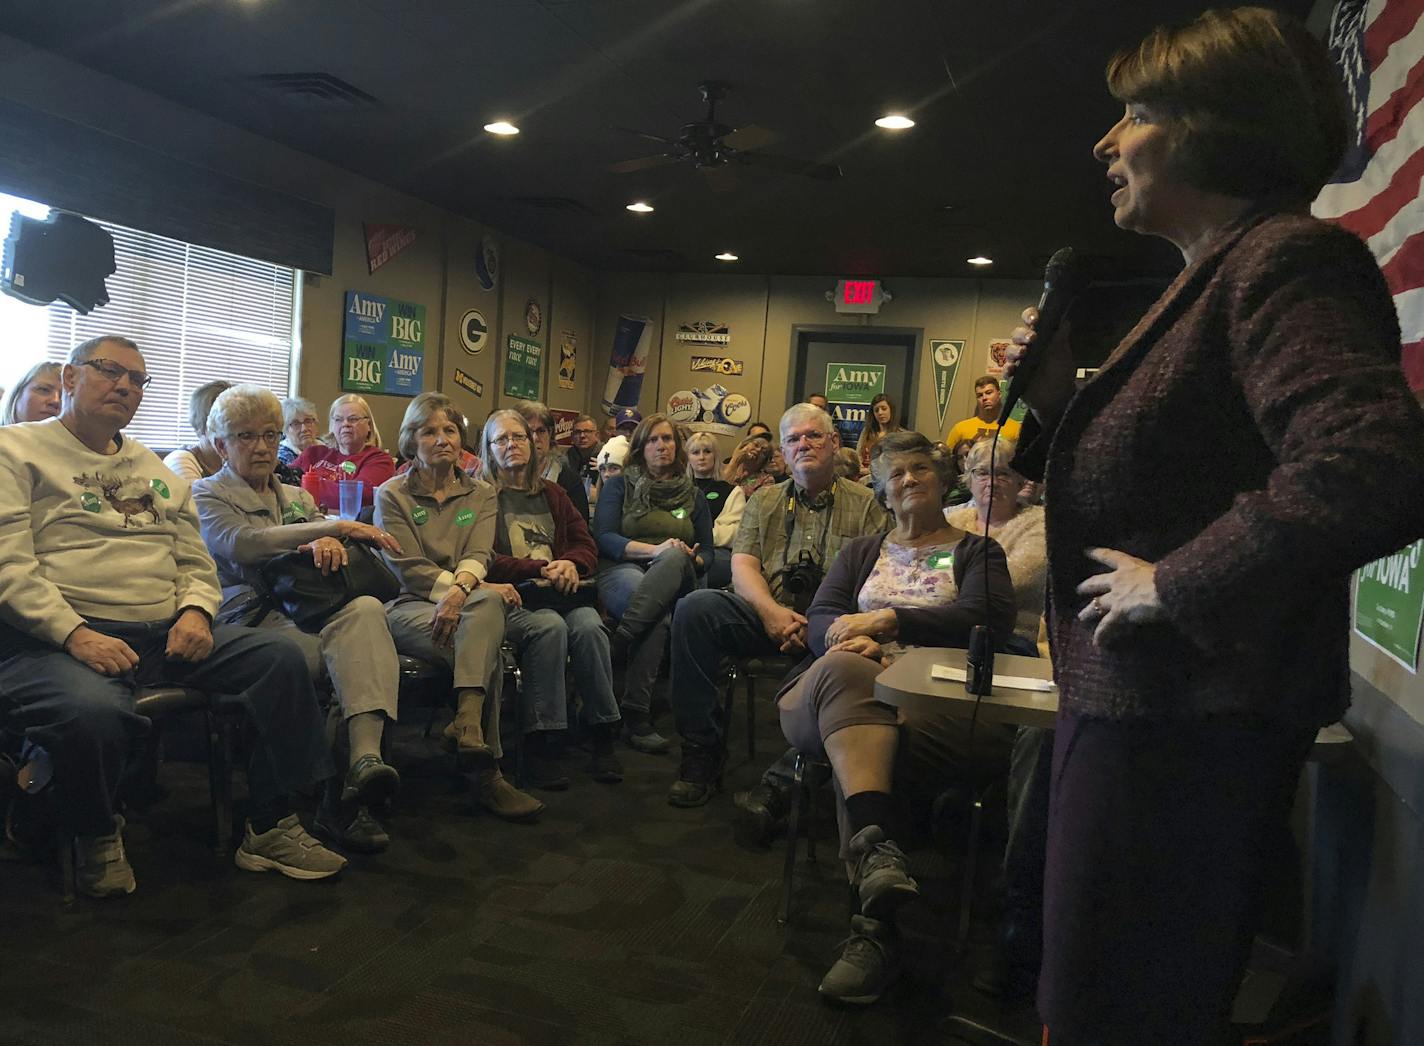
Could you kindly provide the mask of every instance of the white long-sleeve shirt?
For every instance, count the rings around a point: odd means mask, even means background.
[[[86,447],[57,420],[0,427],[0,621],[59,646],[86,618],[150,623],[170,619],[181,609],[193,606],[213,616],[221,602],[216,569],[201,539],[188,484],[170,471],[154,453],[132,438],[122,437],[116,454],[99,454]]]

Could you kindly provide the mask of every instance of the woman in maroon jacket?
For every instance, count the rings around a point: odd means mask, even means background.
[[[1308,216],[1307,207],[1342,157],[1348,120],[1325,49],[1298,22],[1260,8],[1206,12],[1181,29],[1161,29],[1108,64],[1108,85],[1126,113],[1093,150],[1107,169],[1116,224],[1177,245],[1187,266],[1092,379],[1075,393],[1066,338],[1052,338],[1025,396],[1032,408],[1014,465],[1032,478],[1045,478],[1051,639],[1062,704],[1056,737],[1039,1004],[1053,1044],[1205,1044],[1222,1040],[1257,922],[1273,841],[1284,834],[1299,773],[1318,727],[1338,719],[1349,702],[1347,631],[1350,571],[1417,538],[1424,518],[1424,418],[1401,378],[1399,326],[1388,288],[1373,257],[1356,236]],[[1020,348],[1035,337],[1027,326],[1014,333]]]
[[[588,583],[597,566],[597,547],[584,519],[560,485],[540,477],[528,424],[519,412],[507,409],[493,412],[484,426],[480,456],[486,478],[498,490],[499,506],[493,561],[484,587],[508,588],[506,638],[517,648],[523,679],[520,727],[527,737],[527,765],[533,786],[561,791],[570,785],[556,762],[567,725],[566,667],[571,658],[583,701],[583,716],[594,732],[590,772],[596,780],[612,784],[622,780],[621,767],[612,748],[621,726],[621,716],[613,689],[610,645]]]

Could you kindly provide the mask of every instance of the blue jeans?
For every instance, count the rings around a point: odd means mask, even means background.
[[[567,727],[566,663],[571,660],[582,698],[584,723],[615,723],[621,718],[613,689],[609,644],[598,611],[586,605],[561,614],[551,608],[532,611],[519,607],[509,607],[506,620],[506,637],[517,649],[523,680],[519,717],[521,732],[560,730]]]
[[[727,656],[751,657],[775,655],[780,647],[768,637],[757,613],[746,600],[730,592],[709,589],[694,592],[680,602],[673,620],[670,698],[679,734],[686,740],[705,745],[714,745],[720,742],[721,729],[716,717],[717,693],[722,660]]]
[[[247,777],[252,806],[262,809],[335,773],[324,736],[323,722],[302,649],[277,633],[233,625],[217,625],[212,630],[214,649],[198,663],[167,661],[164,650],[172,620],[148,623],[89,621],[87,627],[127,643],[140,658],[137,668],[118,676],[103,676],[64,651],[8,627],[0,626],[0,709],[5,725],[45,748],[53,757],[64,825],[75,834],[89,836],[112,832],[115,799],[134,742],[148,732],[149,720],[133,712],[135,689],[162,684],[189,686],[221,696],[222,704],[241,708],[246,715],[251,751]]]
[[[661,554],[648,563],[600,561],[599,590],[604,607],[632,636],[621,705],[625,710],[644,715],[649,711],[652,692],[667,644],[673,607],[696,586],[696,577],[691,558],[682,552],[670,551]]]

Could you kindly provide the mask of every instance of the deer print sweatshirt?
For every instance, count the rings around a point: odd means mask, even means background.
[[[186,607],[196,607],[212,617],[221,601],[216,569],[202,541],[187,482],[174,475],[154,453],[134,440],[123,436],[116,454],[93,453],[56,420],[0,427],[0,622],[59,646],[86,619],[146,622],[168,620]]]

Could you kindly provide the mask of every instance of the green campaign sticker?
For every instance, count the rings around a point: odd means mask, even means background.
[[[101,503],[99,498],[91,492],[85,491],[80,497],[81,505],[84,510],[93,513],[98,513],[101,509]]]
[[[712,491],[707,491],[704,496],[709,500],[717,500],[720,496],[719,492],[714,490]]]
[[[474,522],[475,514],[473,510],[469,509],[462,509],[456,514],[455,519],[456,526],[461,527],[468,527]]]
[[[340,470],[348,476],[354,476],[357,470],[357,467],[354,462],[348,460],[340,464]]]
[[[296,502],[289,502],[283,512],[283,522],[286,524],[298,523],[307,521],[307,516],[303,506]]]
[[[928,558],[928,568],[936,570],[953,570],[954,557],[952,552],[937,552]]]
[[[155,478],[150,481],[150,487],[164,498],[168,500],[171,496],[170,489],[162,479]]]
[[[686,517],[687,513],[686,509],[680,507],[671,511],[671,515],[675,518],[680,520]]]
[[[418,525],[422,525],[426,523],[428,519],[428,512],[423,506],[417,506],[413,509],[412,516],[413,522]]]

